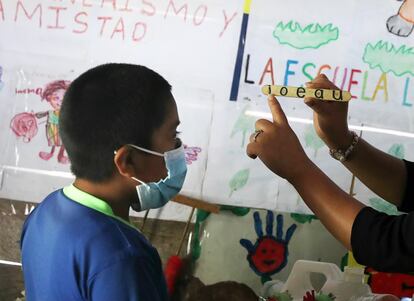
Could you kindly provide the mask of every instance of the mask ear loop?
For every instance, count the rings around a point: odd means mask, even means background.
[[[141,207],[140,193],[138,189],[137,189],[138,195],[138,202],[132,203],[131,206],[134,210],[139,211],[140,211]],[[149,186],[144,182],[135,177],[130,177],[134,180],[140,183],[145,186]],[[147,210],[146,214],[146,218],[149,212],[149,210]],[[145,223],[145,218],[144,220],[144,225]],[[138,188],[138,186],[136,187]],[[141,230],[142,232],[142,229]]]
[[[165,155],[154,151],[139,147],[135,145],[131,144],[127,144],[127,146],[129,146],[133,148],[141,151],[147,153],[161,157],[165,158]],[[148,186],[148,184],[140,180],[135,177],[130,177],[143,185]]]
[[[138,150],[154,155],[161,157],[164,157],[164,154],[150,150],[136,146],[132,144],[126,144],[129,146]]]
[[[131,177],[132,179],[140,183],[141,184],[146,185],[148,184],[144,182],[135,177]],[[113,154],[114,153],[115,156],[117,154],[117,150],[114,150]],[[135,146],[131,145],[129,145],[133,147]]]
[[[132,179],[140,183],[141,184],[146,185],[148,184],[144,182],[135,177],[131,177]]]
[[[139,209],[140,211],[141,205],[139,198],[137,203],[135,203],[131,204],[132,208],[138,211]],[[148,209],[145,214],[144,221],[141,230],[142,231],[144,227],[149,211]],[[134,180],[142,184],[143,185],[147,185],[146,183],[142,181],[135,177],[130,177]],[[114,155],[118,154],[117,153],[117,150],[114,150]]]

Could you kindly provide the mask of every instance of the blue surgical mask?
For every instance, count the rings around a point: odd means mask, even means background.
[[[179,147],[163,154],[133,145],[128,145],[134,148],[153,155],[164,157],[165,162],[168,173],[167,177],[157,182],[146,183],[132,176],[131,178],[142,184],[135,187],[137,192],[140,203],[134,203],[131,205],[134,210],[141,211],[163,207],[167,202],[173,198],[179,193],[183,186],[187,171],[187,167],[185,158],[184,147],[182,143]]]

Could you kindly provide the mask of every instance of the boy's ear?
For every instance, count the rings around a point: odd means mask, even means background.
[[[120,175],[130,178],[136,176],[136,172],[133,164],[132,155],[131,149],[127,146],[123,146],[115,152],[114,161],[114,163]]]

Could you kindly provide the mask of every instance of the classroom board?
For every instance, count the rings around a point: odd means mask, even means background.
[[[257,118],[270,118],[266,98],[259,89],[265,84],[300,86],[323,71],[337,86],[353,94],[348,121],[361,136],[377,147],[401,158],[414,159],[414,78],[414,36],[411,19],[414,15],[413,0],[399,1],[363,1],[295,0],[291,1],[249,0],[244,1],[122,0],[0,0],[0,197],[35,202],[40,202],[47,193],[73,182],[64,148],[56,141],[51,141],[50,123],[58,124],[59,101],[53,102],[46,96],[53,92],[59,99],[72,80],[89,68],[107,62],[125,62],[146,65],[163,75],[173,86],[173,93],[178,105],[189,172],[182,194],[215,203],[296,212],[310,212],[292,186],[266,169],[260,161],[247,158],[245,149]],[[329,157],[328,150],[317,136],[311,124],[312,112],[302,101],[280,97],[281,103],[308,156],[343,189],[349,192],[352,176],[342,165]],[[354,192],[360,200],[375,207],[388,208],[382,200],[356,181]],[[163,218],[184,219],[187,211],[170,204],[166,209],[152,213]]]

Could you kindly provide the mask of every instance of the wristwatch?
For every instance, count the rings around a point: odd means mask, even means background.
[[[353,137],[351,144],[346,150],[332,149],[329,150],[330,156],[339,161],[342,162],[346,161],[349,156],[352,152],[357,144],[359,140],[359,136],[354,132],[352,131],[351,133]]]

